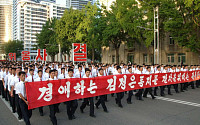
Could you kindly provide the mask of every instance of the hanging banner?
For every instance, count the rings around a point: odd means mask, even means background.
[[[169,73],[164,73],[145,75],[147,74],[125,74],[117,75],[103,76],[92,78],[76,78],[57,80],[38,82],[30,82],[25,84],[26,86],[26,90],[27,98],[29,105],[28,104],[29,109],[31,109],[43,106],[59,103],[71,100],[96,96],[108,94],[121,92],[126,91],[146,88],[153,87],[162,86],[166,85],[182,83],[194,81],[200,79],[200,70],[196,71],[181,72]]]
[[[87,62],[87,45],[86,44],[78,43],[74,43],[72,44],[73,54],[73,62]]]

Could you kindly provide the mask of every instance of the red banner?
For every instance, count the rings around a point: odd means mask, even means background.
[[[101,95],[121,92],[126,91],[139,89],[160,86],[189,82],[193,81],[198,80],[200,79],[200,70],[196,71],[183,72],[169,73],[164,73],[145,75],[147,74],[126,74],[116,75],[104,76],[92,78],[76,78],[57,80],[39,82],[35,82],[25,83],[26,87],[27,99],[29,103],[29,109],[31,109],[43,106],[59,103],[71,100],[77,99],[97,96]]]

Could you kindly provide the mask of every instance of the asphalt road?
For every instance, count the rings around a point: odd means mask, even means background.
[[[127,94],[123,99],[123,108],[120,108],[115,104],[114,97],[108,96],[108,102],[106,103],[109,113],[104,113],[102,107],[99,109],[95,108],[95,112],[96,118],[89,117],[89,107],[86,107],[84,114],[80,113],[80,108],[81,101],[79,101],[79,106],[75,114],[77,118],[74,120],[68,120],[65,104],[60,104],[60,113],[56,114],[57,119],[58,121],[58,125],[200,125],[200,88],[193,89],[195,90],[189,89],[188,91],[176,94],[172,89],[173,94],[172,96],[168,95],[163,98],[158,96],[157,99],[153,100],[150,98],[145,98],[144,101],[138,101],[133,96],[133,104],[127,104],[126,102]],[[18,121],[15,113],[14,115],[8,107],[3,99],[0,99],[0,125],[25,125],[24,121]],[[33,110],[33,114],[31,118],[31,125],[51,125],[49,117],[49,109],[46,105],[44,108],[44,116],[40,116],[38,109]]]

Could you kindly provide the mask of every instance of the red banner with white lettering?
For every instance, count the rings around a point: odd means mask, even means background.
[[[164,73],[145,75],[147,74],[125,74],[117,75],[103,76],[92,78],[76,78],[57,80],[38,82],[30,82],[25,84],[26,86],[27,99],[29,103],[28,107],[31,109],[43,106],[59,103],[76,99],[91,97],[108,94],[121,92],[126,91],[146,88],[174,84],[189,82],[193,81],[198,80],[200,79],[200,70],[196,71],[181,72],[169,73]]]

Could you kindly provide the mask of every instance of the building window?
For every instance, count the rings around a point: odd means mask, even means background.
[[[150,63],[153,63],[153,55],[150,55]]]
[[[174,39],[170,36],[169,35],[170,41],[170,45],[174,45]]]
[[[178,62],[181,63],[185,63],[186,61],[185,53],[179,53],[178,56]]]
[[[130,63],[134,63],[134,55],[129,53],[127,57],[127,63],[132,62]]]
[[[143,63],[147,63],[147,54],[144,54],[143,57]]]
[[[115,63],[115,56],[113,54],[112,59],[112,63]]]
[[[167,59],[168,57],[168,63],[174,63],[174,54],[168,54]]]

